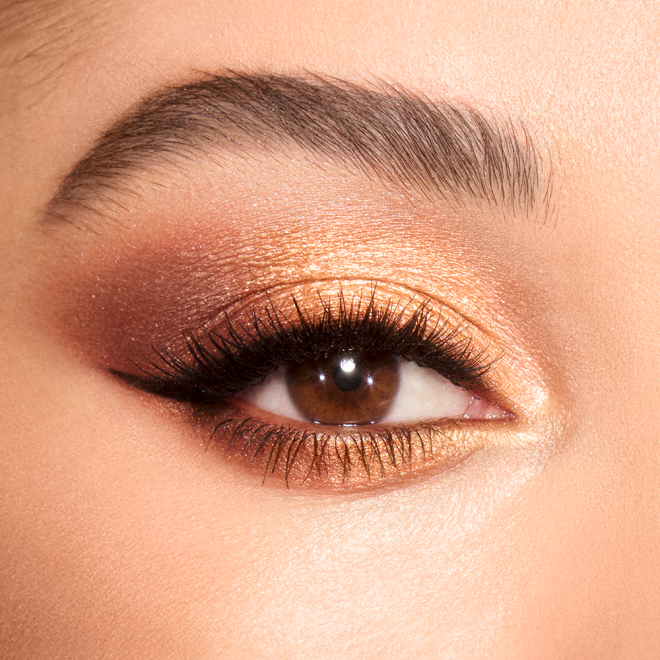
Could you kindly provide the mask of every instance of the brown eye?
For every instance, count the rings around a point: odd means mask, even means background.
[[[389,353],[341,351],[322,359],[289,365],[286,371],[286,384],[291,398],[302,415],[310,422],[331,425],[364,425],[380,421],[390,408],[399,388],[399,367],[397,358]]]

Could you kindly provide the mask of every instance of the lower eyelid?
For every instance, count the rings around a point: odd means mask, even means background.
[[[450,419],[410,424],[379,424],[372,427],[323,427],[259,411],[238,396],[227,401],[214,404],[173,403],[169,407],[176,418],[190,424],[206,448],[220,460],[235,465],[240,474],[265,486],[319,492],[351,493],[403,486],[413,480],[426,478],[454,468],[478,451],[500,445],[513,446],[518,443],[514,427],[509,424],[516,419],[508,413],[491,420],[480,410],[479,419],[471,420],[469,414],[463,419]],[[472,405],[481,406],[482,399],[475,398]]]
[[[411,425],[336,428],[297,423],[291,425],[273,415],[255,416],[252,410],[228,403],[217,409],[199,409],[194,416],[198,430],[207,438],[206,444],[219,450],[223,458],[256,475],[264,485],[321,492],[326,491],[352,492],[406,484],[412,479],[439,473],[455,467],[476,452],[493,443],[491,431],[485,432],[483,422],[452,420]],[[491,424],[495,426],[506,422],[494,420]]]

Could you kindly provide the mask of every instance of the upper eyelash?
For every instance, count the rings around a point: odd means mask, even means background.
[[[207,329],[185,337],[186,348],[183,355],[167,349],[154,349],[156,355],[148,367],[138,365],[141,375],[112,371],[115,375],[145,391],[179,401],[212,404],[228,399],[249,387],[260,383],[276,369],[289,363],[318,359],[338,350],[376,350],[394,354],[436,371],[458,386],[472,388],[479,385],[493,363],[486,356],[486,349],[475,350],[472,340],[461,327],[452,326],[435,317],[429,304],[411,299],[403,305],[390,299],[379,305],[374,289],[366,300],[359,294],[348,299],[341,290],[336,295],[336,304],[318,294],[321,314],[307,313],[295,297],[291,296],[294,312],[291,319],[269,299],[258,314],[257,309],[246,310],[247,322],[236,323],[225,316],[222,332]]]

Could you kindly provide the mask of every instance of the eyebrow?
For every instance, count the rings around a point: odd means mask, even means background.
[[[141,102],[134,110],[103,135],[94,148],[69,172],[47,210],[46,219],[65,218],[70,208],[96,209],[122,192],[122,183],[151,169],[178,167],[179,160],[198,162],[210,154],[230,153],[244,155],[256,152],[275,154],[293,146],[338,165],[347,167],[406,191],[466,206],[474,202],[500,207],[508,212],[529,214],[542,205],[548,207],[552,174],[524,123],[508,118],[496,118],[472,106],[448,101],[431,101],[400,86],[385,84],[375,87],[317,75],[295,76],[231,73],[164,90]]]

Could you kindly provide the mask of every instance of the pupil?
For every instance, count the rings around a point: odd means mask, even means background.
[[[286,381],[289,394],[294,404],[305,420],[315,423],[337,426],[376,424],[388,411],[398,391],[399,385],[399,371],[398,358],[387,352],[367,351],[361,352],[346,350],[336,352],[320,359],[288,364],[286,370]]]
[[[352,357],[342,357],[338,365],[333,372],[333,376],[334,382],[338,389],[345,392],[349,392],[357,390],[362,382],[362,374],[361,370]]]

